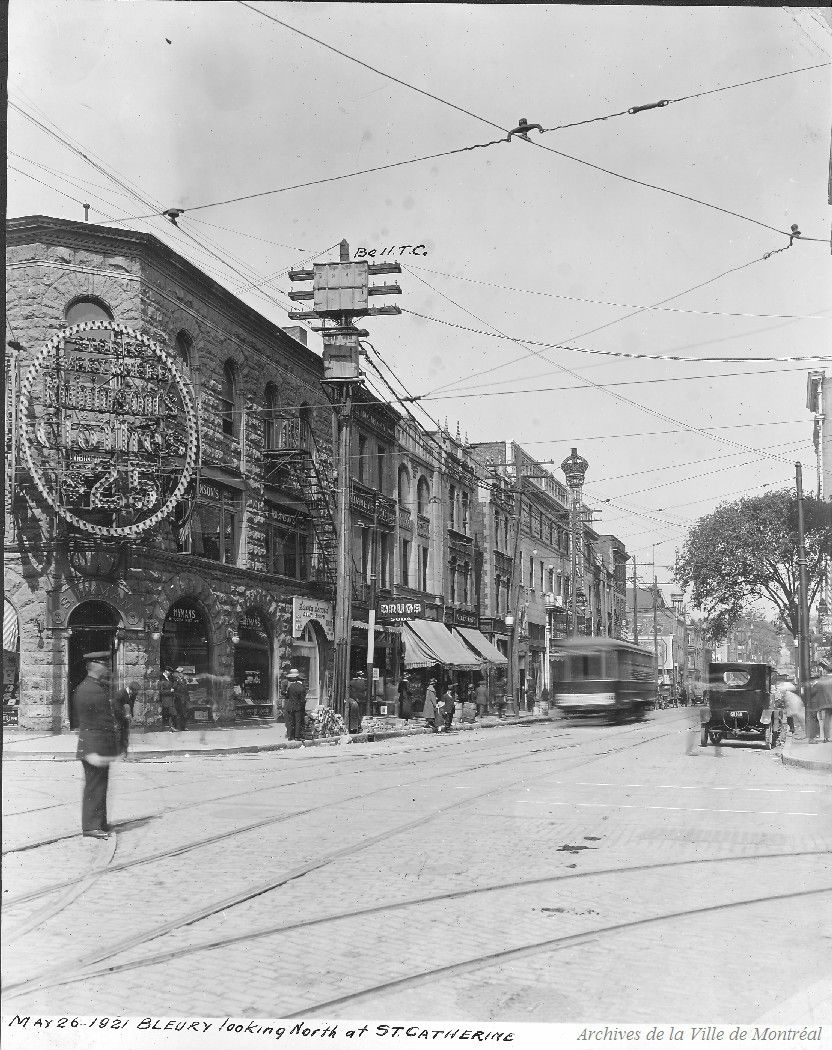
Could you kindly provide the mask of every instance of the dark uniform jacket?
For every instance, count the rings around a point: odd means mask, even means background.
[[[306,686],[300,681],[294,680],[289,683],[286,692],[285,709],[289,711],[301,711],[305,710],[306,698]]]
[[[120,733],[117,729],[116,721],[108,689],[98,680],[87,677],[77,687],[74,694],[74,707],[78,721],[79,735],[76,758],[83,759],[90,754],[115,757],[120,753]]]

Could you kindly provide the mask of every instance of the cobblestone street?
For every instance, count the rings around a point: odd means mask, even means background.
[[[4,1012],[80,1015],[298,1017],[529,1021],[694,1021],[810,1023],[828,1019],[832,993],[832,786],[825,774],[782,766],[777,754],[749,745],[702,749],[693,745],[689,711],[656,712],[645,723],[607,726],[558,722],[337,747],[225,756],[176,756],[120,764],[112,777],[109,809],[118,837],[95,843],[78,836],[80,769],[76,762],[18,761],[4,763]]]

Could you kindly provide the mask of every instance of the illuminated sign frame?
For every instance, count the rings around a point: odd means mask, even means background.
[[[28,413],[21,431],[22,453],[39,492],[56,513],[70,524],[96,536],[122,539],[135,537],[152,528],[169,515],[184,496],[196,468],[198,449],[197,409],[192,389],[182,376],[173,357],[148,337],[116,322],[96,320],[77,324],[62,330],[40,348],[28,370],[20,391],[20,403]],[[55,404],[49,404],[46,383],[51,363],[59,377],[66,345],[87,334],[102,331],[112,333],[114,348],[123,352],[100,355],[102,344],[86,338],[80,352],[89,356],[77,360],[84,365],[75,369],[76,378],[85,371],[108,382],[126,378],[140,385],[144,379],[168,382],[178,396],[178,404],[173,400],[174,414],[181,417],[185,432],[181,473],[173,491],[155,511],[151,502],[148,516],[125,525],[101,525],[88,521],[65,506],[60,495],[51,487],[42,467],[43,452],[60,456],[60,447],[50,448],[44,438],[44,416],[49,409],[55,409],[57,423],[62,409],[61,398],[67,388],[60,388],[60,377],[55,384]],[[90,397],[97,396],[103,403],[94,410],[108,422],[102,429],[112,438],[117,427],[113,421],[118,418],[116,395],[123,392],[117,381],[115,386],[78,385],[77,390]],[[132,414],[150,417],[150,398],[162,399],[161,391],[142,394],[140,386],[127,391],[140,408],[122,410],[125,419]],[[70,444],[65,447],[82,462],[105,463],[107,450],[84,452],[80,441],[77,449]],[[110,467],[95,488],[119,479],[119,450],[110,450]],[[34,385],[43,376],[45,393],[40,416],[32,409],[31,401]],[[90,511],[119,509],[114,501],[122,497],[103,497],[98,506],[91,506]],[[84,408],[72,404],[69,409],[83,416]],[[160,449],[159,458],[176,455],[169,450]],[[101,365],[110,361],[110,371],[102,370]],[[134,474],[139,474],[139,467],[127,467]]]

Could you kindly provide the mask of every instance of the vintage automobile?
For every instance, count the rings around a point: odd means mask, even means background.
[[[610,638],[582,637],[560,642],[555,648],[555,658],[562,667],[561,680],[553,683],[552,690],[555,705],[567,716],[598,716],[611,721],[629,717],[642,718],[647,710],[656,704],[656,688],[653,654],[625,641]]]
[[[700,746],[719,745],[724,739],[741,740],[761,740],[768,750],[777,745],[783,727],[782,712],[776,708],[772,678],[774,671],[769,665],[760,663],[730,662],[709,664],[708,684],[700,714],[701,733]]]

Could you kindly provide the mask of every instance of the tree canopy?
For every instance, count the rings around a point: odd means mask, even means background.
[[[692,603],[705,614],[708,634],[713,639],[723,638],[754,599],[767,599],[776,607],[780,621],[795,637],[798,632],[798,597],[799,579],[796,498],[787,488],[721,505],[693,525],[676,562],[675,577],[682,586],[692,588]],[[832,556],[832,504],[804,496],[804,524],[809,602],[813,601],[821,586],[827,562]]]

